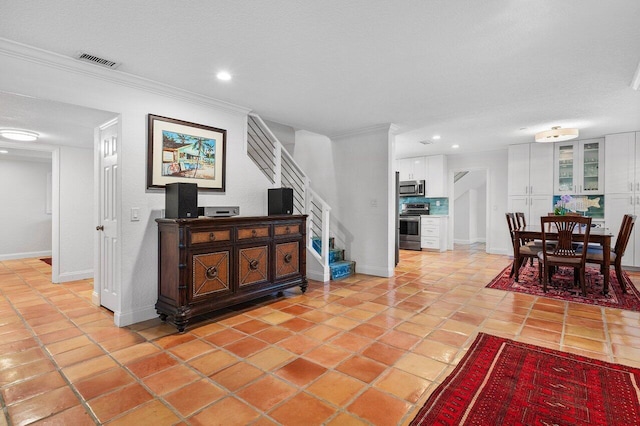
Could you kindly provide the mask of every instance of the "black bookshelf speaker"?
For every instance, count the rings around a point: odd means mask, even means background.
[[[268,190],[268,215],[289,215],[293,214],[293,188],[273,188]]]
[[[198,218],[198,203],[197,199],[198,193],[198,188],[196,183],[170,183],[165,186],[165,218]]]

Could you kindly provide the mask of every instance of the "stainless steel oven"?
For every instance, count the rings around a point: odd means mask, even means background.
[[[421,250],[421,215],[428,215],[430,207],[429,203],[403,203],[402,206],[399,217],[399,248],[411,250]]]
[[[420,216],[407,216],[401,215],[399,219],[400,226],[399,237],[399,249],[421,250],[420,221]]]

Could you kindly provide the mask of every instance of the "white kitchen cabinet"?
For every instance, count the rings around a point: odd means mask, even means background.
[[[447,217],[443,216],[421,216],[421,249],[436,250],[442,252],[446,251],[447,247]]]
[[[401,159],[397,161],[397,165],[399,173],[399,178],[401,181],[416,180],[425,180],[427,176],[426,169],[426,161],[425,157],[413,157],[411,158]]]
[[[579,141],[555,143],[554,177],[554,194],[566,194],[579,195],[600,194],[604,193],[603,165],[605,156],[604,152],[603,139],[592,139]]]
[[[553,211],[553,165],[554,151],[553,144],[532,143],[532,144],[513,145],[509,146],[508,157],[508,212],[523,212],[528,223],[539,223],[539,217]]]
[[[624,214],[634,214],[640,217],[640,132],[631,132],[605,136],[605,222],[610,231],[617,235]],[[640,266],[640,227],[637,220],[621,263],[626,266]],[[612,241],[612,247],[615,243],[615,237]]]
[[[540,224],[540,216],[547,216],[549,212],[553,212],[553,195],[536,195],[532,196],[522,195],[517,196],[510,196],[508,202],[508,212],[524,212],[527,224]]]
[[[554,153],[552,144],[531,143],[533,144],[510,145],[508,149],[508,196],[523,195],[553,195],[553,167]]]
[[[443,155],[427,156],[426,159],[425,196],[428,197],[447,197],[447,163],[446,156]]]

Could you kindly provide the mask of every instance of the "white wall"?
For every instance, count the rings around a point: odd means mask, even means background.
[[[116,324],[125,325],[156,317],[154,306],[157,298],[157,229],[155,221],[164,207],[164,190],[146,190],[147,127],[147,114],[155,114],[212,126],[227,130],[226,157],[226,193],[199,193],[199,205],[240,205],[242,215],[266,215],[268,181],[245,154],[247,109],[135,78],[124,74],[81,63],[72,59],[24,47],[0,39],[0,66],[4,75],[0,82],[0,90],[119,113],[121,130],[119,137],[121,152],[118,160],[121,172],[120,248],[121,268],[121,311],[113,313]],[[137,222],[129,221],[132,207],[139,207],[141,220]],[[61,229],[64,221],[72,218],[61,218]]]
[[[504,218],[504,214],[507,210],[507,149],[464,154],[447,155],[449,174],[455,171],[468,170],[489,170],[487,182],[488,190],[487,209],[488,213],[487,222],[488,231],[487,240],[487,252],[497,254],[508,254],[511,246],[509,235]],[[454,233],[450,232],[450,243]],[[450,191],[454,189],[450,187]]]
[[[51,255],[52,247],[52,215],[46,213],[47,186],[47,175],[52,171],[51,160],[46,161],[38,160],[4,159],[0,157],[0,260],[45,256]]]
[[[297,131],[296,135],[294,159],[305,171],[311,180],[311,186],[331,207],[331,235],[336,237],[336,244],[346,249],[347,258],[356,261],[356,268],[358,272],[379,276],[391,276],[393,272],[393,224],[395,208],[392,199],[392,147],[389,126],[382,127],[348,135],[332,140],[327,137],[306,131]]]
[[[454,205],[454,242],[458,244],[470,244],[470,208],[471,202],[470,195],[470,191],[466,191],[465,193],[455,198]]]
[[[59,276],[60,282],[64,282],[93,277],[93,254],[92,250],[95,231],[93,198],[94,190],[94,156],[93,149],[61,146],[59,155],[60,169],[60,222],[59,255]]]

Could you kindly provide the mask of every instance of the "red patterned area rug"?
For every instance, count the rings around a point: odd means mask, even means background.
[[[601,361],[480,333],[471,347],[455,369],[434,392],[410,424],[415,425],[622,425],[627,426],[640,425],[640,369]]]
[[[623,274],[627,284],[627,294],[623,293],[613,269],[610,270],[609,291],[607,295],[602,295],[603,283],[603,277],[599,272],[599,267],[587,267],[586,278],[587,296],[583,297],[579,287],[574,287],[573,278],[573,270],[569,268],[562,268],[554,275],[546,293],[542,290],[542,284],[538,282],[538,266],[535,262],[533,267],[529,264],[521,268],[518,283],[510,275],[511,265],[504,270],[485,287],[524,293],[539,296],[574,302],[636,311],[640,311],[640,293],[623,270]]]
[[[52,263],[52,258],[50,257],[46,258],[41,258],[40,260],[48,264],[49,265],[53,264]]]

